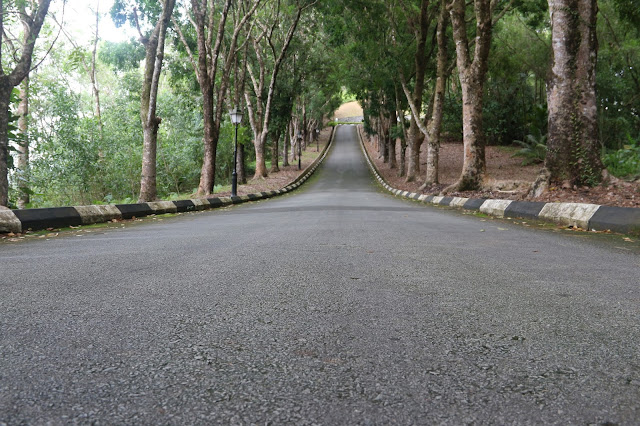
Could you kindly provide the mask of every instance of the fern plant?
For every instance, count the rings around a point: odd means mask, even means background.
[[[635,178],[640,176],[640,141],[635,141],[628,135],[629,144],[622,147],[624,148],[613,151],[607,151],[603,156],[603,163],[610,173],[619,178]]]
[[[537,135],[527,134],[523,141],[515,140],[513,142],[521,147],[513,156],[523,158],[522,165],[524,166],[532,164],[538,164],[544,162],[547,150],[547,135],[539,132]]]

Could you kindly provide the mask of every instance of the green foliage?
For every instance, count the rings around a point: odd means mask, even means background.
[[[599,48],[596,77],[599,107],[598,111],[599,117],[600,137],[604,147],[615,150],[620,149],[626,142],[626,135],[640,134],[640,95],[640,66],[640,25],[633,25],[626,19],[620,18],[616,10],[620,5],[609,1],[604,1],[599,4],[598,34]]]
[[[122,71],[128,71],[136,69],[140,66],[140,62],[145,58],[145,50],[143,45],[132,39],[128,41],[116,43],[107,41],[102,43],[98,55],[99,59],[103,62],[112,66],[117,70]]]
[[[32,186],[35,193],[32,202],[43,206],[58,205],[85,204],[90,203],[98,190],[100,171],[99,158],[97,150],[98,138],[96,122],[91,118],[80,115],[80,97],[59,81],[45,81],[40,85],[32,84],[32,91],[37,91],[39,96],[32,103],[32,112],[40,121],[40,126],[31,133],[35,143],[34,156],[31,165]]]
[[[137,15],[137,19],[143,27],[150,21],[155,22],[160,14],[162,9],[162,2],[158,2],[157,0],[115,0],[110,11],[111,18],[118,28],[128,22],[130,24],[134,27],[136,20],[136,13]]]
[[[513,142],[521,147],[513,156],[523,158],[522,165],[524,166],[532,164],[538,164],[544,162],[547,150],[547,134],[536,133],[538,134],[527,134],[524,140],[514,140]]]
[[[389,133],[392,140],[394,140],[398,139],[403,140],[405,139],[405,133],[402,127],[399,123],[398,125],[392,126]]]
[[[615,150],[608,150],[603,156],[603,162],[608,171],[615,176],[621,178],[635,178],[640,177],[640,143],[629,138],[629,145],[624,145],[621,149]]]

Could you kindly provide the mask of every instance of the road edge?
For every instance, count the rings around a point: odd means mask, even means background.
[[[356,130],[360,147],[373,174],[382,187],[396,196],[414,200],[428,204],[458,208],[468,210],[475,210],[485,214],[502,218],[517,218],[539,220],[591,231],[607,231],[640,236],[640,209],[627,207],[615,207],[581,203],[552,203],[519,201],[495,199],[483,199],[452,197],[446,197],[412,193],[391,187],[382,177],[365,148],[362,133],[362,126],[357,125]]]

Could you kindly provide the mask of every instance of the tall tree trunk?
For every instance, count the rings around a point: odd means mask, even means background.
[[[283,146],[283,167],[289,166],[288,151],[289,147],[290,135],[290,130],[292,125],[290,121],[285,132]]]
[[[381,151],[381,155],[383,159],[383,163],[387,164],[389,161],[389,152],[388,148],[390,135],[389,134],[390,130],[389,125],[390,121],[381,111],[380,118],[380,125],[381,133],[380,137],[381,143],[380,147]]]
[[[141,184],[138,202],[146,202],[155,200],[157,196],[156,178],[157,162],[157,138],[158,130],[161,120],[156,114],[158,89],[164,54],[165,37],[170,18],[174,8],[175,0],[165,0],[162,12],[150,38],[144,42],[146,50],[144,79],[141,97],[141,118],[143,130],[143,151]]]
[[[99,12],[99,0],[98,0],[96,6],[96,10],[95,14],[96,18],[95,23],[96,27],[91,58],[90,77],[95,105],[94,104],[96,118],[98,121],[100,136],[101,139],[103,136],[103,125],[101,113],[101,108],[99,90],[97,78],[96,59],[98,42],[99,40],[99,21],[100,17]]]
[[[256,165],[255,178],[263,178],[267,176],[264,151],[268,134],[271,117],[272,103],[279,71],[297,28],[304,6],[298,6],[292,23],[286,35],[279,53],[277,57],[273,46],[271,40],[269,40],[274,58],[274,63],[268,90],[267,95],[267,99],[264,108],[264,115],[261,132],[254,140],[254,145],[256,153]]]
[[[401,98],[400,87],[395,83],[395,96],[397,116],[398,120],[398,124],[401,130],[400,145],[400,158],[398,172],[398,177],[403,177],[405,174],[405,160],[406,138],[405,116],[400,99]]]
[[[0,0],[0,206],[7,206],[9,186],[8,181],[8,133],[10,100],[12,89],[21,83],[23,79],[27,77],[30,71],[34,46],[49,8],[50,0],[38,0],[38,5],[32,17],[25,12],[25,3],[23,2],[18,6],[27,24],[25,30],[25,40],[29,41],[23,45],[21,55],[13,55],[16,57],[14,68],[7,74],[2,66],[2,47],[3,43],[5,10],[4,1]]]
[[[194,23],[197,35],[197,42],[198,50],[197,65],[192,54],[189,55],[195,70],[201,91],[203,105],[204,149],[203,162],[197,196],[201,197],[209,195],[213,192],[215,181],[215,169],[217,145],[214,104],[214,85],[217,72],[218,60],[223,40],[226,22],[231,4],[231,0],[226,0],[218,22],[215,43],[212,42],[213,24],[212,20],[208,20],[206,1],[192,0],[192,8],[194,15]],[[180,37],[189,52],[191,52],[188,44],[182,34]],[[209,26],[207,34],[207,24]]]
[[[599,183],[602,177],[601,146],[598,137],[597,106],[595,86],[596,78],[597,45],[596,32],[597,0],[548,0],[552,26],[552,39],[553,61],[547,90],[548,108],[548,148],[545,165],[549,172],[550,180],[555,182],[568,181],[572,184],[593,186]]]
[[[457,62],[462,92],[463,110],[463,138],[464,148],[463,169],[460,177],[456,183],[445,189],[445,192],[456,190],[461,191],[479,189],[483,183],[486,169],[485,156],[485,137],[482,125],[483,97],[484,85],[486,78],[493,25],[491,4],[491,0],[474,0],[474,7],[476,22],[475,52],[472,60],[470,55],[465,16],[466,6],[465,0],[453,0],[449,7],[450,14],[453,27],[453,36],[456,44]]]
[[[10,115],[9,114],[9,109],[11,93],[14,86],[6,83],[6,79],[0,79],[0,206],[8,206],[8,128]]]
[[[429,0],[422,0],[419,18],[414,24],[416,40],[416,51],[414,56],[415,68],[415,86],[410,100],[415,106],[416,112],[412,114],[410,124],[408,135],[409,155],[406,174],[406,181],[411,182],[416,179],[420,171],[420,148],[424,138],[419,129],[420,114],[422,106],[422,100],[427,62],[426,51],[426,42],[430,21],[428,12]]]
[[[398,169],[398,177],[404,177],[406,173],[406,153],[407,145],[405,140],[401,140],[400,153],[400,161]]]
[[[273,133],[272,140],[272,151],[271,168],[270,172],[279,172],[279,147],[280,131]]]
[[[389,130],[387,147],[389,160],[389,165],[390,169],[396,168],[397,159],[396,158],[396,141],[395,132],[396,131],[392,132],[392,127],[397,125],[397,113],[395,109],[391,111],[390,122],[390,126]]]
[[[18,128],[20,135],[20,141],[17,148],[18,152],[17,161],[19,197],[17,203],[18,208],[23,209],[30,201],[29,191],[30,177],[30,155],[29,122],[29,77],[27,76],[20,86],[20,104],[17,112],[18,116]]]
[[[427,146],[427,155],[426,176],[423,188],[435,184],[439,184],[439,161],[440,135],[443,116],[446,82],[449,72],[447,61],[448,56],[446,35],[448,23],[448,12],[446,8],[446,0],[441,0],[440,11],[437,28],[437,43],[438,47],[437,58],[436,81],[434,91],[434,97],[432,114],[428,129]]]
[[[237,176],[239,184],[246,184],[247,180],[245,166],[245,148],[244,144],[238,143],[238,153]]]

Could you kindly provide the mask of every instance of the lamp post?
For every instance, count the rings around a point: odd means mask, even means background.
[[[229,110],[229,114],[232,122],[235,126],[235,131],[233,164],[231,196],[236,198],[237,194],[237,153],[238,125],[242,120],[243,114],[237,106],[234,106],[233,110]]]
[[[298,132],[297,138],[298,140],[298,170],[301,170],[301,149],[302,139],[303,137],[302,132]]]

